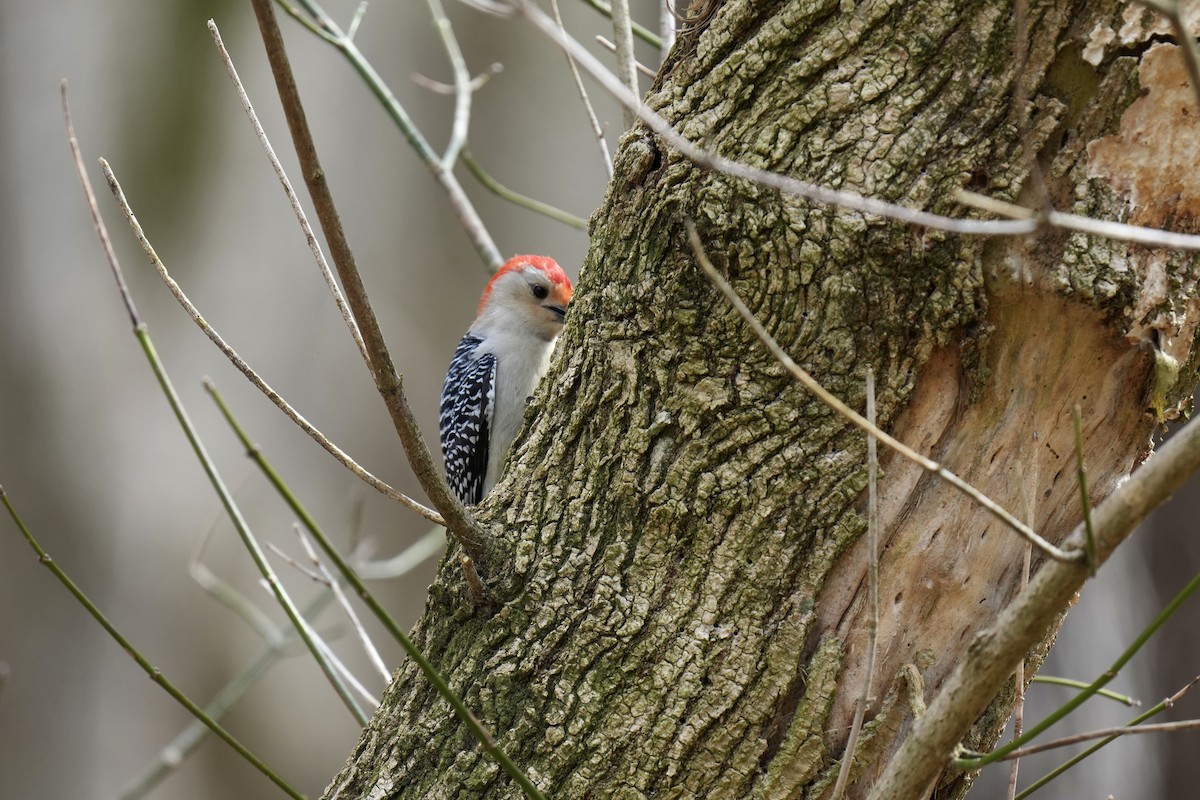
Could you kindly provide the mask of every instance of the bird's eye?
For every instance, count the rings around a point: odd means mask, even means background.
[[[538,299],[544,299],[548,296],[549,292],[548,288],[546,286],[539,284],[531,284],[530,287],[532,294]]]

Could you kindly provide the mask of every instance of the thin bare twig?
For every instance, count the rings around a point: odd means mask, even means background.
[[[412,81],[422,88],[435,93],[445,95],[454,95],[457,87],[430,78],[420,73],[413,72],[410,77]],[[471,79],[468,85],[469,90],[473,93],[481,89],[493,77],[503,72],[503,64],[495,61],[485,71]]]
[[[452,128],[446,149],[439,162],[442,170],[448,171],[452,170],[467,140],[471,107],[472,81],[449,19],[445,12],[440,0],[426,0],[451,66],[454,77],[455,109],[452,122]]]
[[[602,155],[608,177],[611,179],[613,175],[613,167],[611,155],[605,137],[604,129],[600,124],[590,100],[575,61],[569,51],[564,50],[563,52],[568,64],[574,81]],[[556,24],[565,32],[557,0],[551,0],[551,7]]]
[[[143,231],[127,200],[115,175],[106,160],[100,158],[100,164],[110,188],[139,243],[151,264],[188,315],[239,371],[311,438],[354,474],[374,489],[437,524],[444,524],[441,515],[393,488],[364,469],[308,421],[268,384],[258,374],[219,334],[206,320],[171,276]]]
[[[297,624],[300,635],[316,649],[315,657],[319,655],[318,659],[321,663],[324,670],[327,664],[329,669],[333,671],[344,685],[347,692],[353,691],[373,709],[379,708],[379,699],[373,696],[331,648],[322,635],[302,616],[298,616]],[[259,582],[264,590],[270,593],[274,591],[271,580],[264,580]],[[292,566],[300,567],[294,560],[287,557],[277,548],[271,548],[284,557]],[[361,724],[364,728],[368,721],[364,716]]]
[[[359,639],[364,651],[375,669],[385,684],[390,680],[390,673],[378,650],[354,609],[340,583],[318,555],[310,539],[303,531],[300,525],[295,523],[294,530],[303,547],[310,562],[317,572],[317,577],[332,590],[339,605],[342,609]]]
[[[1043,674],[1037,674],[1031,678],[1031,682],[1049,685],[1062,686],[1078,690],[1085,690],[1089,688],[1089,684],[1083,681],[1056,676],[1051,676]],[[1096,696],[1105,698],[1129,707],[1137,707],[1143,705],[1141,700],[1106,689],[1100,689],[1095,692]]]
[[[965,205],[987,210],[1017,222],[1026,221],[1039,227],[1043,224],[1109,239],[1150,246],[1192,251],[1200,249],[1200,235],[1183,234],[1102,220],[1050,210],[1039,212],[1001,200],[958,189],[953,194],[956,201]],[[1023,233],[1019,231],[994,231],[1004,235]],[[999,224],[987,221],[986,225]]]
[[[692,248],[703,271],[744,319],[759,339],[783,367],[799,382],[839,415],[864,432],[876,438],[898,454],[945,481],[966,495],[1007,526],[1023,537],[1051,559],[1064,562],[1079,562],[1085,555],[1080,551],[1068,552],[1053,545],[973,486],[935,461],[918,453],[869,422],[822,386],[790,358],[758,320],[707,257],[693,222],[688,219],[685,223]]]
[[[614,35],[614,47],[617,65],[616,75],[624,87],[634,96],[641,96],[635,67],[636,61],[633,50],[632,22],[628,0],[611,0],[612,20]],[[637,120],[636,110],[626,106],[623,110],[624,126],[627,131]]]
[[[676,38],[676,13],[673,7],[672,0],[659,0],[659,34],[661,41],[659,49],[659,62],[665,61],[668,56]]]
[[[320,271],[362,357],[369,365],[369,358],[361,334],[327,261],[295,192],[255,112],[214,20],[210,19],[207,24],[223,63],[255,133],[286,195]]]
[[[877,496],[878,460],[876,438],[868,432],[867,441],[868,487],[867,556],[868,598],[867,645],[862,689],[857,701],[852,724],[832,796],[833,800],[840,800],[849,781],[854,753],[867,709],[874,701],[872,690],[875,668],[879,612],[878,579],[878,506]],[[868,366],[866,382],[866,419],[872,427],[876,425],[876,395],[873,369]]]
[[[362,0],[355,12],[346,30],[346,38],[352,42],[355,37],[369,5],[368,0]]]
[[[448,529],[472,559],[486,570],[491,565],[495,543],[453,493],[431,457],[404,391],[403,378],[395,368],[344,231],[319,159],[270,0],[252,0],[262,37],[307,186],[349,303],[360,326],[370,359],[372,376],[389,412],[410,464],[423,489],[443,518]],[[302,0],[307,8],[315,5],[308,0]]]
[[[1127,727],[1121,726],[1099,729],[1058,739],[1016,750],[1004,757],[1006,760],[1018,758],[1091,740],[1137,734],[1172,732],[1187,730],[1200,729],[1200,718],[1167,723],[1157,723]]]
[[[952,218],[841,190],[835,190],[750,166],[705,150],[682,136],[665,120],[647,107],[577,41],[556,26],[553,20],[530,0],[511,0],[513,9],[561,48],[565,50],[623,106],[635,112],[643,122],[682,156],[697,165],[816,202],[953,233],[995,236],[1010,236],[1034,233],[1046,225],[1122,241],[1176,249],[1200,250],[1200,235],[1180,234],[1052,211],[1038,213],[1022,208],[1008,220],[981,220]]]
[[[75,133],[69,107],[67,79],[62,79],[60,86],[61,102],[69,144],[77,174],[80,179],[94,227],[132,324],[135,328],[141,324],[141,319],[125,280],[110,239],[100,214]]]
[[[613,53],[617,53],[617,45],[612,41],[606,38],[602,35],[595,35],[595,41],[603,47]],[[638,61],[634,59],[634,66],[635,70],[644,76],[653,79],[656,75],[655,71]]]
[[[1025,686],[1025,659],[1018,662],[1014,672],[1015,694],[1013,713],[1013,735],[1014,739],[1020,738],[1024,730]],[[1023,591],[1028,587],[1031,565],[1032,546],[1027,543],[1022,549],[1022,570],[1019,591]],[[1016,799],[1020,759],[1013,759],[1009,773],[1006,797],[1010,800]],[[1032,520],[1031,515],[1026,515],[1026,519]]]

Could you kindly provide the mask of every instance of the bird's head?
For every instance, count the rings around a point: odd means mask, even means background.
[[[518,255],[508,260],[492,278],[482,295],[478,311],[477,323],[510,327],[514,325],[546,341],[554,339],[562,329],[567,309],[573,294],[573,286],[564,271],[552,258],[532,255]]]

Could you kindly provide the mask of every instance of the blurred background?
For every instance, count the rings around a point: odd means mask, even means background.
[[[263,399],[187,319],[142,257],[94,165],[106,156],[161,257],[212,324],[302,413],[376,475],[419,497],[381,403],[329,298],[281,191],[244,117],[204,25],[214,17],[289,176],[302,184],[249,4],[238,0],[112,0],[106,3],[9,0],[0,5],[0,244],[0,483],[48,551],[159,669],[199,702],[207,700],[263,648],[258,636],[188,576],[203,542],[203,564],[268,610],[272,607],[140,353],[95,238],[69,156],[59,103],[59,81],[69,78],[77,136],[134,297],[193,420],[258,535],[299,557],[290,514],[255,471],[200,385],[210,375],[255,440],[335,541],[367,543],[378,557],[393,555],[424,536],[429,526],[360,484]],[[487,273],[430,176],[351,68],[336,51],[280,15],[321,158],[375,306],[426,436],[435,442],[437,398],[448,357],[471,319]],[[36,561],[5,515],[0,517],[0,745],[0,799],[116,798],[190,719],[156,688]],[[469,148],[494,176],[511,187],[584,217],[598,205],[607,177],[561,53],[522,23],[493,19],[451,2],[447,9],[473,75],[498,62],[505,68],[475,95]],[[1194,480],[1088,587],[1045,671],[1087,680],[1102,671],[1200,565],[1194,520],[1199,486]],[[356,744],[357,727],[305,655],[272,667],[224,720],[229,729],[302,791],[317,796]],[[368,8],[356,41],[439,151],[449,132],[454,100],[415,85],[413,72],[446,83],[453,78],[424,3],[377,3]],[[1044,796],[1179,797],[1200,783],[1199,733],[1124,740],[1047,790]],[[500,200],[457,171],[505,257],[520,251],[552,254],[574,278],[588,243],[584,234]],[[1152,705],[1200,673],[1194,600],[1112,684]],[[275,789],[224,745],[210,740],[149,796],[179,798],[274,796]],[[406,627],[417,618],[433,568],[432,559],[410,574],[374,587]],[[609,22],[580,0],[562,0],[566,26],[581,40],[612,33]],[[1136,712],[1094,700],[1056,732],[1120,723]],[[611,144],[622,125],[617,107],[588,84]],[[1069,698],[1066,690],[1036,686],[1028,720]],[[377,694],[383,688],[345,634],[338,648]],[[317,590],[277,558],[275,565],[301,601]],[[993,767],[973,796],[999,796],[1005,770]],[[358,3],[329,1],[325,9],[346,26]],[[1188,697],[1164,720],[1200,716],[1200,702]],[[634,18],[656,28],[656,5],[639,0]],[[1028,779],[1062,756],[1022,763]],[[376,634],[389,667],[403,656]],[[656,51],[639,44],[642,61],[656,65]]]

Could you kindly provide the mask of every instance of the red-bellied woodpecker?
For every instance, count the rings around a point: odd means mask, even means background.
[[[442,390],[439,423],[441,443],[449,485],[466,505],[479,502],[499,479],[509,449],[523,421],[526,404],[546,369],[555,340],[562,328],[573,288],[569,278],[552,258],[519,254],[510,259],[493,277],[482,294],[476,318],[455,350]]]

